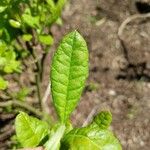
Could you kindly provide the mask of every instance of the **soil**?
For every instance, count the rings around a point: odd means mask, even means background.
[[[65,34],[70,31],[77,29],[85,38],[88,44],[90,56],[90,69],[89,76],[86,88],[82,96],[81,101],[77,109],[73,114],[72,119],[76,126],[81,126],[90,120],[90,115],[92,116],[99,111],[107,109],[111,111],[113,115],[113,122],[111,128],[120,140],[124,150],[149,150],[150,144],[150,92],[149,94],[150,86],[150,19],[136,19],[132,21],[126,26],[122,36],[123,44],[118,37],[118,29],[123,21],[132,15],[142,13],[141,11],[143,8],[142,4],[146,2],[148,8],[150,8],[148,4],[149,1],[138,1],[138,5],[142,8],[137,7],[137,1],[127,0],[122,1],[118,0],[71,0],[71,3],[66,6],[63,15],[63,26],[55,26],[51,29],[57,42]]]
[[[56,44],[53,46],[52,50],[46,60],[45,65],[45,73],[42,94],[46,89],[49,78],[49,71],[51,59],[56,48],[63,35],[73,30],[78,30],[85,38],[87,42],[89,50],[90,57],[89,68],[90,66],[89,77],[85,89],[82,95],[81,101],[77,108],[72,115],[72,120],[75,126],[83,126],[91,121],[92,117],[101,110],[110,110],[113,115],[113,121],[110,129],[114,132],[119,139],[122,145],[124,150],[149,150],[150,144],[150,92],[149,94],[150,88],[150,17],[132,20],[124,29],[121,37],[118,37],[118,31],[123,21],[135,14],[145,14],[150,12],[150,0],[126,0],[122,1],[118,0],[71,0],[66,6],[63,12],[62,17],[63,25],[54,25],[51,31],[55,39]],[[16,80],[20,80],[22,84],[30,87],[31,83],[27,80],[34,81],[33,74],[34,65],[30,71],[32,61],[29,57],[27,67],[25,70],[26,74],[20,77],[16,76]],[[35,99],[35,86],[33,88],[28,101],[31,102]],[[10,89],[16,90],[17,84],[11,81]],[[55,116],[54,110],[51,103],[49,105],[51,115]],[[8,118],[14,119],[15,115],[9,114],[2,118]],[[11,120],[9,124],[13,124]],[[0,145],[3,144],[0,140]],[[9,141],[6,142],[9,146]]]

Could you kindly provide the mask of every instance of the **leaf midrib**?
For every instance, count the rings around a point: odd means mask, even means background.
[[[74,49],[75,47],[74,46],[76,42],[76,31],[73,36],[72,48],[71,53],[70,63],[69,68],[69,74],[67,88],[67,92],[65,106],[64,115],[63,122],[65,122],[67,118],[66,116],[67,116],[66,112],[68,104],[68,94],[70,82],[71,66],[71,63]]]

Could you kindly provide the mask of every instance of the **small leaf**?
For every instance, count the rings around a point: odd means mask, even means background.
[[[106,111],[103,111],[99,113],[99,114],[94,117],[93,122],[94,123],[96,123],[99,127],[101,129],[107,129],[110,125],[112,121],[112,116],[110,112]]]
[[[0,67],[3,67],[7,62],[6,58],[4,57],[0,57]]]
[[[24,34],[22,37],[22,39],[26,42],[27,41],[31,41],[32,39],[32,35],[30,34]]]
[[[27,96],[28,95],[30,91],[29,88],[25,87],[21,89],[16,93],[14,93],[15,100],[16,99],[22,101],[24,101]]]
[[[39,26],[39,16],[32,16],[29,14],[23,14],[22,17],[24,23],[31,27],[35,28]]]
[[[48,45],[52,45],[54,41],[52,36],[48,35],[39,35],[39,41],[43,44]]]
[[[50,138],[45,145],[46,149],[47,150],[59,150],[60,145],[60,141],[64,134],[65,130],[65,125],[61,125],[56,131]]]
[[[8,81],[5,81],[1,76],[0,78],[0,90],[5,90],[6,89],[8,85]]]
[[[13,71],[20,72],[20,67],[19,69],[20,63],[21,62],[16,61],[12,61],[4,67],[4,72],[7,73],[12,73]]]
[[[60,17],[56,20],[56,24],[57,24],[61,26],[63,25],[62,17],[61,19]]]
[[[10,25],[15,28],[20,28],[21,25],[20,22],[16,21],[12,19],[10,19],[9,22]]]
[[[0,6],[0,13],[4,12],[7,8],[7,6]]]
[[[54,7],[55,5],[53,0],[47,0],[47,4],[51,7]]]
[[[30,148],[38,146],[39,144],[42,140],[48,133],[49,130],[48,125],[47,123],[37,119],[38,118],[31,117],[26,114],[27,113],[22,112],[16,117],[15,124],[16,132],[18,140],[24,148],[25,147],[32,147]]]
[[[51,86],[53,101],[54,105],[59,116],[61,122],[65,123],[74,109],[77,105],[81,95],[83,88],[84,88],[86,79],[88,75],[88,52],[86,43],[82,36],[76,31],[72,32],[66,36],[65,36],[57,50],[53,58],[51,70]]]
[[[119,142],[112,133],[111,131],[107,130],[100,130],[100,128],[96,127],[84,127],[86,128],[82,128],[74,129],[67,134],[63,139],[61,148],[59,149],[64,150],[84,150],[120,150],[122,149],[120,144]]]
[[[2,55],[5,51],[7,48],[7,46],[5,42],[1,40],[0,41],[0,55]]]

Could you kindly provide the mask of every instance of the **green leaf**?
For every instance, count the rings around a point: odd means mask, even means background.
[[[61,12],[67,0],[58,0],[55,4],[53,0],[47,0],[47,4],[48,3],[51,15],[48,17],[47,23],[51,25],[52,24],[57,21],[58,17],[59,18],[61,14]]]
[[[53,58],[51,70],[51,86],[53,101],[55,107],[60,119],[60,121],[65,123],[74,109],[78,103],[79,100],[82,93],[83,87],[84,89],[86,79],[88,75],[88,52],[86,43],[82,36],[76,31],[72,32],[66,36],[65,36]]]
[[[0,78],[0,90],[5,90],[6,89],[8,85],[8,81],[5,81],[1,76]]]
[[[53,0],[47,0],[47,4],[52,7],[56,6],[55,5]]]
[[[22,37],[23,40],[26,41],[31,41],[32,39],[32,35],[30,34],[24,34]]]
[[[4,66],[7,62],[6,58],[2,57],[0,57],[0,67]]]
[[[7,48],[7,46],[5,42],[1,40],[0,41],[0,55],[2,55],[5,51]]]
[[[10,25],[15,28],[20,28],[21,25],[20,22],[16,21],[12,19],[10,19],[9,22]]]
[[[20,62],[16,60],[16,52],[15,54],[14,49],[8,49],[10,50],[5,50],[3,54],[2,55],[5,60],[4,62],[3,60],[3,66],[4,64],[3,68],[4,66],[3,71],[6,73],[12,73],[14,71],[20,72]]]
[[[7,8],[7,6],[0,6],[0,13],[4,12]]]
[[[61,150],[65,149],[66,150],[120,150],[122,149],[120,144],[119,142],[112,133],[111,131],[107,130],[101,130],[100,128],[96,127],[84,127],[86,128],[82,128],[74,129],[65,136],[62,142]]]
[[[32,16],[29,14],[23,14],[22,17],[24,23],[33,28],[35,28],[39,26],[39,16]]]
[[[15,100],[16,99],[22,101],[24,101],[27,96],[30,92],[29,88],[25,87],[21,89],[16,93],[14,93]]]
[[[47,123],[37,119],[38,118],[31,117],[26,114],[27,113],[21,112],[20,113],[16,118],[15,123],[16,132],[18,140],[24,148],[25,147],[35,147],[39,145],[39,144],[42,140],[48,133],[49,130],[48,125]]]
[[[54,41],[52,36],[48,35],[39,35],[39,41],[43,44],[48,45],[52,45]]]
[[[4,68],[4,72],[7,73],[12,73],[14,71],[20,72],[20,67],[19,69],[20,63],[19,61],[12,60],[9,62],[8,63]]]
[[[97,115],[95,116],[93,120],[92,125],[95,124],[97,124],[98,125],[100,129],[107,129],[110,125],[112,121],[112,116],[110,112],[106,111],[103,111],[101,112]]]
[[[63,25],[62,17],[61,19],[60,17],[56,20],[56,24],[57,24],[61,26]]]
[[[65,125],[61,125],[56,131],[50,138],[45,145],[46,150],[59,150],[60,146],[60,141],[62,138],[65,132]]]

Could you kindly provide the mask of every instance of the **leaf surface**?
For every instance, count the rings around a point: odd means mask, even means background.
[[[61,150],[65,149],[66,150],[121,150],[121,146],[119,142],[112,133],[111,131],[107,130],[101,130],[100,128],[96,127],[84,127],[86,128],[82,128],[74,129],[71,131],[65,136],[63,142],[62,140],[62,145]]]
[[[52,45],[54,41],[53,37],[50,35],[39,35],[39,41],[43,44],[48,45]]]
[[[16,117],[15,124],[16,132],[18,140],[24,148],[27,147],[36,147],[48,133],[48,127],[47,123],[37,119],[38,118],[31,117],[26,114],[27,113],[22,112]]]
[[[65,123],[76,106],[80,98],[83,89],[85,84],[86,79],[88,75],[88,52],[86,43],[82,36],[76,31],[72,32],[66,36],[65,36],[57,50],[53,58],[51,70],[51,86],[53,101],[55,107],[61,122]]]
[[[97,124],[95,125],[99,126],[100,129],[107,129],[110,125],[112,121],[112,114],[108,111],[103,111],[101,112],[95,116],[91,125]]]
[[[22,37],[23,40],[26,41],[31,41],[33,37],[32,36],[31,34],[24,34]]]
[[[10,19],[9,22],[10,25],[15,28],[20,28],[21,26],[20,22],[16,21],[12,19]]]

